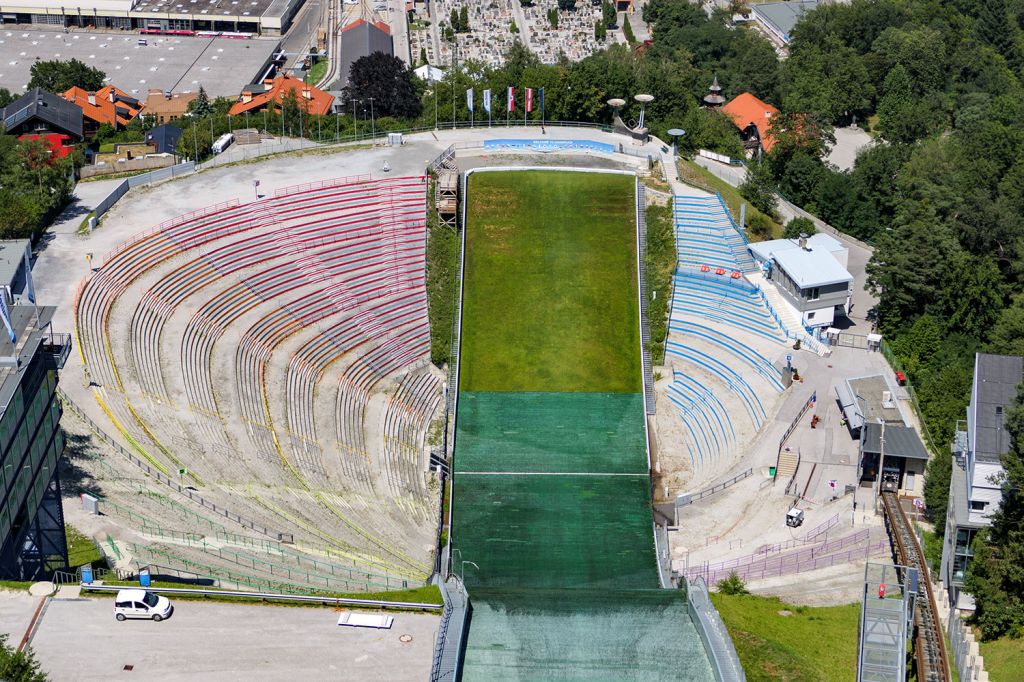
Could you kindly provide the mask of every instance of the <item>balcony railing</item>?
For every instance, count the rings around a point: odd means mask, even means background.
[[[41,347],[41,351],[49,355],[58,370],[63,368],[71,350],[72,340],[70,333],[62,333],[48,332],[43,334]]]

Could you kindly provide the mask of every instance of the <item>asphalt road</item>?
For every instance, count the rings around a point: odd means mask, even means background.
[[[107,680],[126,673],[129,665],[132,680],[422,680],[429,677],[434,639],[440,618],[430,615],[397,613],[391,630],[338,627],[338,612],[331,608],[311,608],[176,601],[173,617],[160,623],[138,620],[118,622],[113,618],[111,598],[53,599],[31,644],[46,672],[55,680]],[[411,642],[401,642],[401,635],[411,635]]]

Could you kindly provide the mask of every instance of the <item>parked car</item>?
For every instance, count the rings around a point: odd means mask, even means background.
[[[120,622],[130,618],[150,619],[159,622],[169,617],[173,611],[173,606],[167,598],[142,589],[123,589],[116,594],[114,609],[115,618]]]

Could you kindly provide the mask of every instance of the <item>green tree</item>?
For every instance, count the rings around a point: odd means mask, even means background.
[[[414,118],[422,112],[422,106],[414,84],[412,71],[398,58],[381,52],[377,52],[356,60],[350,69],[349,82],[342,91],[342,101],[347,108],[354,99],[366,102],[373,98],[374,113],[378,116],[389,116],[405,118]]]
[[[1017,294],[1013,299],[1010,305],[1002,310],[990,334],[989,352],[1000,354],[1024,356],[1024,294]]]
[[[614,3],[610,0],[604,0],[602,3],[602,22],[604,27],[609,29],[616,27],[617,18],[617,14]]]
[[[789,239],[797,239],[801,234],[812,235],[816,233],[817,229],[813,221],[808,218],[798,216],[790,220],[784,227],[783,237]]]
[[[977,4],[978,14],[975,25],[975,34],[980,41],[992,47],[999,53],[1009,58],[1013,49],[1014,29],[1010,22],[1009,13],[1006,0],[983,0]]]
[[[77,59],[73,59],[66,61],[57,60],[37,61],[31,67],[28,88],[40,88],[49,92],[58,94],[76,86],[88,91],[96,91],[103,87],[106,76],[103,71],[89,66]]]
[[[606,39],[607,33],[607,29],[602,21],[596,21],[594,28],[594,33],[595,39],[599,42],[603,43]]]
[[[10,92],[7,88],[0,88],[0,107],[4,107],[18,99],[18,95]]]
[[[740,595],[749,594],[749,591],[745,584],[736,572],[731,572],[728,577],[717,582],[716,585],[718,592],[729,595]]]
[[[883,87],[883,95],[876,110],[879,118],[877,128],[889,142],[910,143],[939,131],[944,127],[948,119],[943,107],[943,96],[933,91],[917,92],[909,73],[901,64],[896,64],[886,77]]]
[[[753,162],[747,165],[746,178],[739,188],[742,195],[758,210],[768,215],[775,215],[776,207],[776,188],[774,178],[767,162]]]
[[[468,9],[467,5],[463,5],[459,11],[459,28],[460,32],[470,32],[470,23],[468,13]]]
[[[450,12],[449,19],[449,23],[453,31],[458,32],[462,31],[460,19],[459,12],[457,8],[453,7]]]
[[[939,447],[928,462],[926,466],[923,491],[927,517],[933,524],[936,532],[940,537],[944,536],[948,506],[949,489],[952,470],[952,457],[948,448]]]
[[[791,47],[791,54],[782,67],[783,81],[782,103],[784,111],[807,113],[821,121],[832,124],[845,121],[854,115],[862,115],[869,110],[875,90],[862,57],[851,48],[843,46],[836,38],[827,38],[823,47],[799,44]]]
[[[554,8],[550,8],[547,14],[547,18],[552,29],[558,29],[558,11]]]
[[[19,651],[7,643],[8,636],[5,634],[0,636],[0,678],[6,682],[45,682],[50,678],[40,669],[40,665],[31,650]]]
[[[213,113],[213,107],[208,95],[201,84],[196,97],[188,104],[187,111],[194,116],[201,118],[208,116]]]
[[[419,64],[420,66],[428,64],[428,60],[427,53],[425,47],[421,47],[419,55]]]

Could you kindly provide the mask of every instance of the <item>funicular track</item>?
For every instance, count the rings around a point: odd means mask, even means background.
[[[917,674],[915,678],[921,682],[951,682],[942,630],[931,585],[918,540],[894,492],[884,492],[882,498],[886,523],[896,556],[896,564],[916,568],[919,576],[919,583],[924,589],[919,591],[914,617],[914,652]]]

